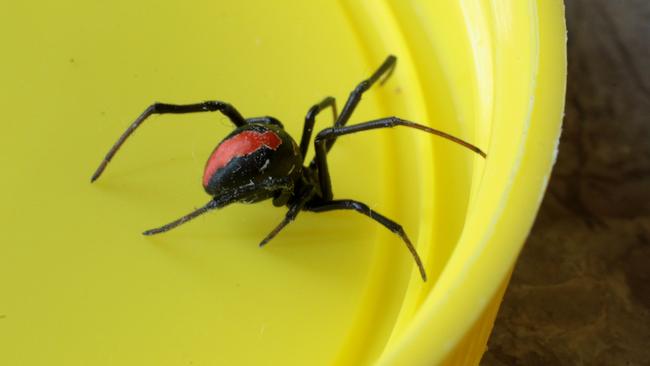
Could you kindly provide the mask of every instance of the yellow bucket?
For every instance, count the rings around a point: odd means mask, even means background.
[[[390,365],[477,364],[482,354],[508,277],[537,211],[556,155],[564,97],[566,63],[563,3],[559,0],[355,1],[286,1],[96,2],[64,0],[56,2],[7,2],[0,20],[0,39],[3,45],[0,102],[3,118],[0,151],[4,173],[0,185],[2,236],[0,247],[0,364],[7,365]],[[398,56],[398,67],[389,82],[368,91],[349,124],[393,115],[435,127],[478,145],[489,154],[486,160],[448,141],[402,127],[342,137],[329,156],[335,197],[357,199],[402,224],[422,255],[430,279],[423,283],[402,241],[382,227],[355,212],[303,213],[263,250],[256,246],[286,213],[268,203],[233,206],[213,212],[164,235],[145,238],[139,233],[180,216],[209,201],[201,186],[202,167],[212,148],[233,128],[223,116],[212,114],[155,116],[131,138],[99,181],[91,185],[88,178],[119,133],[151,102],[190,103],[212,98],[231,102],[247,117],[269,115],[281,119],[291,135],[298,138],[307,109],[327,95],[337,96],[340,107],[357,82],[369,76],[389,53]],[[329,114],[318,118],[317,130],[331,124]]]

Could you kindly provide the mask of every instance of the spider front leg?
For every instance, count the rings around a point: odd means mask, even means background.
[[[327,201],[331,200],[333,196],[327,161],[327,142],[340,136],[365,131],[381,128],[389,128],[397,126],[403,126],[417,129],[442,137],[469,149],[485,158],[487,154],[470,143],[441,131],[422,125],[395,117],[389,117],[345,127],[337,127],[327,128],[321,131],[315,139],[315,148],[316,152],[315,161],[318,172],[320,185],[323,199]]]
[[[369,217],[382,225],[392,232],[398,235],[403,240],[414,259],[418,267],[422,279],[426,282],[427,276],[423,265],[419,255],[401,225],[371,209],[365,204],[361,202],[352,200],[332,200],[332,201],[321,203],[311,206],[305,207],[305,210],[316,212],[323,212],[335,210],[353,210]]]
[[[306,117],[300,144],[300,149],[304,160],[307,151],[315,122],[315,118],[318,113],[328,107],[332,107],[335,127],[341,127],[346,124],[360,101],[363,93],[371,87],[383,76],[384,76],[380,83],[381,86],[391,75],[396,65],[396,57],[390,54],[379,68],[367,79],[358,84],[356,88],[351,92],[341,114],[337,116],[337,110],[334,97],[328,97],[318,104],[314,105],[308,112]],[[328,140],[327,151],[329,151],[334,143],[336,139]],[[316,162],[312,161],[309,166],[314,166]]]
[[[374,73],[367,79],[359,83],[355,89],[350,94],[345,104],[339,117],[335,122],[334,127],[342,127],[346,125],[361,99],[363,94],[373,86],[377,81],[382,86],[392,74],[396,66],[397,58],[390,54]],[[335,138],[327,142],[327,150],[329,151],[334,144]]]
[[[245,125],[246,121],[238,111],[231,105],[227,103],[219,101],[207,101],[201,103],[182,105],[159,103],[155,103],[146,108],[144,112],[133,122],[121,136],[109,151],[96,170],[91,179],[91,183],[98,179],[112,158],[126,140],[147,118],[153,114],[178,114],[202,112],[208,112],[219,111],[227,117],[238,127]]]
[[[338,116],[335,98],[330,96],[324,98],[320,103],[316,104],[310,108],[305,118],[305,122],[303,128],[300,145],[300,149],[302,156],[303,161],[304,161],[308,148],[315,123],[315,119],[318,114],[323,110],[328,107],[332,107],[333,119],[334,123],[336,123]]]
[[[351,92],[341,113],[336,120],[333,127],[342,127],[346,125],[361,99],[364,92],[371,88],[378,80],[380,85],[383,85],[392,74],[395,68],[397,59],[394,55],[389,55],[379,68],[367,79],[359,83],[355,89]],[[329,152],[336,140],[336,136],[326,142],[326,151]],[[317,166],[316,157],[310,163],[309,167],[314,168]],[[304,143],[309,144],[308,140]],[[303,142],[304,140],[304,133],[303,135]]]

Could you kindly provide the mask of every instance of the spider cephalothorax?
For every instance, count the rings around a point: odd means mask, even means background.
[[[395,117],[384,118],[349,126],[345,126],[364,93],[383,76],[382,83],[389,77],[396,64],[396,58],[390,55],[370,78],[361,82],[351,93],[340,115],[337,111],[335,99],[330,97],[311,107],[306,116],[299,146],[284,129],[282,124],[274,117],[257,117],[245,119],[232,105],[219,101],[207,101],[202,103],[183,105],[155,103],[148,107],[129,127],[113,146],[93,175],[91,181],[95,181],[102,173],[108,163],[124,142],[143,121],[152,114],[185,113],[219,111],[232,121],[237,128],[220,142],[207,160],[202,181],[204,189],[212,198],[206,205],[183,217],[159,228],[145,231],[146,236],[169,230],[210,210],[223,207],[234,202],[253,203],[272,198],[275,206],[288,206],[288,211],[283,221],[262,240],[261,247],[270,240],[302,210],[321,212],[336,210],[354,210],[371,218],[401,237],[407,246],[418,266],[422,279],[426,281],[426,272],[417,252],[400,225],[371,209],[363,203],[353,200],[334,200],[327,161],[327,154],[339,136],[375,129],[399,126],[415,128],[453,141],[485,157],[485,153],[475,146],[453,136],[429,127]],[[334,125],[319,132],[314,140],[315,158],[305,166],[304,160],[312,135],[316,115],[326,108],[331,108],[334,119]]]

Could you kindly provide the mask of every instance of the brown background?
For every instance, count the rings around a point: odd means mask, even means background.
[[[650,0],[566,0],[569,66],[566,113],[558,160],[537,220],[517,264],[481,365],[650,365],[650,75]]]

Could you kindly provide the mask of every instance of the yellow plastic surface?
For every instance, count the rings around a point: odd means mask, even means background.
[[[0,365],[395,365],[476,364],[481,356],[509,274],[537,211],[555,157],[563,107],[566,63],[563,6],[560,0],[356,1],[118,1],[103,2],[65,0],[54,2],[7,2],[0,15],[0,112],[0,161],[4,170],[0,184]],[[489,153],[487,161],[445,140],[402,128],[343,137],[329,156],[335,197],[357,199],[401,223],[422,254],[430,279],[423,284],[403,243],[394,235],[356,212],[303,213],[263,250],[256,245],[281,219],[285,211],[266,204],[233,206],[202,217],[165,235],[144,238],[140,232],[170,221],[209,201],[200,184],[203,165],[214,145],[233,128],[222,115],[210,114],[153,117],[134,135],[94,185],[88,179],[107,150],[127,126],[152,101],[183,103],[212,99],[231,101],[245,116],[272,115],[282,120],[292,136],[299,136],[307,108],[327,95],[337,96],[340,108],[354,85],[370,74],[390,52],[398,56],[398,69],[386,86],[368,91],[351,123],[393,114],[438,128],[477,144]],[[317,128],[331,124],[330,115],[319,116]]]

